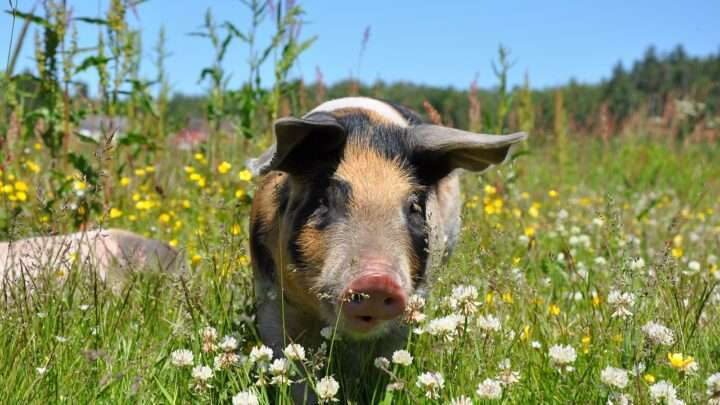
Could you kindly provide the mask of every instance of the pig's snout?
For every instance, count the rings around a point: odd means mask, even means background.
[[[344,294],[345,300],[342,304],[342,316],[347,326],[360,332],[367,332],[383,321],[395,319],[404,313],[407,298],[405,293],[393,275],[387,272],[367,271],[351,282]]]

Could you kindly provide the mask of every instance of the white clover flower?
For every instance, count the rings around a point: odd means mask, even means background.
[[[710,254],[707,258],[706,260],[707,264],[712,265],[717,264],[718,260],[717,256]]]
[[[623,319],[634,314],[628,309],[634,306],[635,300],[634,294],[626,292],[621,292],[617,290],[612,290],[608,295],[607,302],[615,308],[615,312],[610,316],[615,317],[619,317]]]
[[[559,365],[567,365],[572,364],[576,360],[577,356],[575,349],[569,345],[552,345],[549,350],[549,354],[551,361]]]
[[[270,366],[269,370],[272,375],[277,376],[285,375],[289,372],[290,364],[287,359],[280,358],[274,360]]]
[[[592,223],[594,226],[601,227],[603,226],[605,222],[603,218],[599,217],[597,217],[592,220]]]
[[[206,382],[212,378],[214,374],[212,369],[210,367],[199,365],[192,369],[192,373],[191,374],[194,379],[200,382]]]
[[[238,342],[237,339],[231,336],[225,336],[218,346],[222,351],[228,352],[236,350],[238,346]]]
[[[240,357],[236,353],[232,352],[226,352],[215,356],[213,364],[215,369],[218,370],[225,369],[232,366],[237,365],[240,361]]]
[[[652,385],[649,389],[651,398],[657,402],[664,400],[669,404],[677,400],[676,396],[677,394],[675,387],[670,383],[666,382],[664,379]]]
[[[607,405],[632,405],[632,401],[630,397],[629,398],[626,394],[616,393],[611,393],[608,399]]]
[[[542,348],[542,344],[539,342],[535,340],[534,340],[532,341],[531,342],[531,347],[534,349],[538,349]]]
[[[594,263],[599,266],[603,266],[607,264],[607,260],[603,257],[601,256],[599,256],[594,259]]]
[[[500,372],[496,378],[501,384],[505,386],[509,386],[516,383],[520,381],[520,373],[512,370],[510,360],[506,358],[499,363]]]
[[[36,367],[36,372],[40,375],[42,376],[43,375],[48,371],[48,368],[44,367]]]
[[[381,356],[374,359],[374,366],[381,369],[386,369],[390,366],[390,361],[386,358]]]
[[[458,329],[464,322],[464,317],[454,314],[452,314],[447,316],[431,320],[428,324],[425,329],[428,333],[434,336],[438,336],[448,341],[452,341],[455,336],[457,335]]]
[[[218,335],[216,329],[209,326],[202,329],[200,333],[203,341],[202,347],[202,351],[206,353],[214,351],[216,347],[216,342]]]
[[[473,400],[468,397],[463,395],[459,396],[459,397],[451,399],[450,404],[451,405],[473,405]]]
[[[320,332],[320,334],[324,339],[328,340],[332,340],[334,332],[334,331],[333,327],[329,326],[325,326],[327,327],[322,328]],[[340,336],[336,336],[335,339],[339,341]]]
[[[641,328],[642,332],[646,335],[647,339],[654,344],[659,345],[671,345],[675,342],[674,333],[669,329],[661,324],[650,321]]]
[[[193,354],[190,350],[184,349],[179,349],[171,352],[171,362],[174,366],[179,367],[193,366],[194,357]]]
[[[392,362],[399,365],[404,366],[408,366],[412,363],[413,359],[413,358],[409,352],[405,350],[398,350],[393,353],[392,358]]]
[[[695,273],[699,271],[700,271],[701,267],[700,263],[696,261],[693,260],[688,263],[688,269],[689,269],[691,273]]]
[[[711,401],[715,401],[716,404],[720,404],[720,372],[710,375],[706,381],[707,389],[707,395],[712,398]]]
[[[232,397],[232,405],[259,405],[259,401],[255,393],[249,391],[242,391]]]
[[[561,220],[567,219],[569,215],[568,213],[565,209],[561,209],[557,214],[557,218]]]
[[[252,348],[249,357],[251,362],[256,363],[264,363],[268,362],[272,359],[273,355],[272,349],[264,345],[260,345]]]
[[[609,366],[601,371],[601,380],[604,384],[621,389],[623,389],[627,386],[629,379],[627,370],[621,368],[617,368]]]
[[[629,266],[631,270],[642,270],[645,266],[645,262],[643,258],[642,257],[638,257],[638,258],[631,260]]]
[[[439,373],[435,372],[423,372],[418,378],[416,384],[417,386],[425,391],[425,397],[432,399],[439,399],[439,393],[444,386],[444,380],[443,376]]]
[[[479,397],[485,399],[501,399],[503,390],[500,382],[496,380],[488,378],[478,385],[476,392]]]
[[[480,304],[478,300],[478,291],[476,287],[471,285],[459,285],[454,288],[449,299],[450,306],[454,311],[458,311],[461,315],[468,316],[474,314]]]
[[[322,403],[332,402],[336,402],[337,400],[336,396],[338,392],[340,387],[338,382],[331,376],[326,376],[319,380],[316,386],[316,392],[318,396],[318,400]]]
[[[287,358],[292,361],[302,361],[306,359],[305,349],[299,344],[288,344],[284,350],[284,353]]]
[[[397,381],[392,383],[391,383],[386,386],[386,390],[391,392],[394,391],[400,391],[404,389],[405,387],[404,383],[401,381]]]
[[[501,324],[498,318],[492,315],[488,314],[489,315],[483,315],[478,317],[477,322],[477,326],[486,333],[499,331],[501,328]]]
[[[405,320],[409,323],[413,324],[417,324],[421,323],[425,320],[426,316],[422,311],[425,305],[425,301],[423,297],[419,295],[415,294],[410,296],[406,305],[405,312]]]
[[[84,312],[85,311],[89,309],[90,307],[90,305],[86,304],[81,304],[80,306],[79,304],[79,309]]]

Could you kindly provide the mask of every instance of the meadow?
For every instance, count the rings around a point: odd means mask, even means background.
[[[35,93],[21,95],[22,75],[3,77],[0,189],[0,240],[104,227],[121,228],[164,241],[185,253],[188,271],[180,277],[137,271],[121,287],[112,289],[79,261],[70,272],[49,269],[31,292],[23,285],[4,283],[0,321],[0,402],[12,404],[47,403],[289,403],[289,386],[305,378],[302,370],[317,371],[308,381],[323,402],[401,404],[720,403],[720,169],[717,143],[652,137],[652,130],[596,136],[576,134],[562,118],[554,119],[554,130],[534,132],[509,163],[485,174],[463,174],[464,222],[460,243],[447,264],[434,271],[427,299],[414,299],[405,318],[414,328],[405,348],[388,359],[368,359],[367,367],[377,368],[382,378],[347,382],[342,369],[354,366],[333,355],[340,348],[366,345],[336,336],[329,325],[326,346],[286,350],[287,362],[273,360],[259,340],[254,324],[253,284],[248,247],[248,218],[256,181],[243,162],[271,144],[270,123],[276,117],[301,111],[304,88],[285,80],[295,60],[310,44],[287,35],[302,10],[277,11],[277,34],[268,46],[278,81],[266,86],[257,82],[232,91],[223,87],[222,55],[202,75],[209,85],[205,109],[211,137],[186,151],[169,143],[168,89],[152,94],[133,66],[140,54],[124,24],[123,2],[114,2],[106,17],[76,22],[101,26],[108,31],[99,51],[116,52],[111,59],[99,53],[74,64],[39,41]],[[81,117],[90,113],[128,117],[132,129],[120,136],[108,130],[99,140],[75,132]],[[469,119],[479,130],[510,132],[508,114],[524,102],[520,93],[514,106],[503,85],[495,94],[499,108],[488,125]],[[81,97],[68,90],[75,71],[97,69],[103,91],[95,97]],[[63,17],[59,7],[45,17],[22,17],[74,45],[70,34],[57,31]],[[204,37],[224,51],[220,25],[207,16]],[[235,132],[220,129],[226,117],[238,118]],[[524,127],[533,119],[520,109],[516,125]],[[424,114],[434,121],[442,119],[428,102]],[[234,27],[222,25],[233,38],[245,37]],[[562,97],[555,105],[555,117],[564,117]],[[250,62],[251,77],[266,59]],[[267,13],[257,1],[255,12]]]

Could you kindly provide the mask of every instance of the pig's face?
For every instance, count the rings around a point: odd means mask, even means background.
[[[428,252],[428,240],[431,230],[426,221],[427,187],[420,184],[400,159],[388,159],[370,146],[353,144],[346,146],[336,170],[322,179],[301,187],[308,192],[297,204],[289,244],[294,271],[286,273],[287,286],[305,288],[312,292],[306,299],[317,300],[315,307],[330,325],[335,325],[339,314],[340,330],[358,336],[374,335],[383,332],[385,325],[401,316],[408,298],[423,281]]]
[[[390,329],[402,316],[407,300],[425,281],[432,241],[437,238],[436,185],[456,167],[484,168],[503,159],[511,142],[507,139],[498,147],[481,146],[485,153],[476,152],[477,158],[467,156],[473,149],[466,138],[449,140],[441,134],[448,128],[391,121],[363,110],[343,109],[331,113],[317,112],[300,119],[279,120],[275,128],[278,143],[254,163],[260,173],[274,170],[279,179],[273,203],[277,212],[279,242],[274,258],[279,277],[277,282],[287,301],[331,325],[337,325],[344,334],[359,338],[378,336]],[[453,142],[462,144],[454,154]],[[425,138],[437,136],[434,143]]]

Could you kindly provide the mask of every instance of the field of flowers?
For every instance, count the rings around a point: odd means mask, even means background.
[[[568,143],[560,154],[556,146],[533,139],[509,165],[486,175],[464,174],[464,225],[461,242],[447,266],[437,271],[428,299],[413,298],[406,317],[415,329],[405,348],[388,359],[368,359],[367,367],[380,369],[382,377],[359,382],[343,379],[343,360],[332,355],[339,347],[367,345],[335,337],[330,327],[327,344],[320,348],[287,347],[285,360],[271,360],[272,352],[260,345],[253,323],[252,282],[247,245],[247,221],[255,180],[225,139],[220,137],[210,148],[189,152],[156,150],[151,161],[133,160],[112,152],[110,145],[94,145],[93,181],[74,169],[53,167],[47,149],[37,142],[19,146],[15,159],[0,172],[0,220],[4,224],[2,239],[74,230],[80,225],[124,228],[165,241],[186,252],[189,273],[180,278],[138,273],[119,291],[112,291],[79,265],[77,271],[53,273],[32,292],[6,285],[0,315],[0,397],[4,403],[220,403],[246,404],[288,402],[289,386],[302,380],[302,369],[315,370],[318,377],[309,381],[321,401],[349,403],[614,403],[720,403],[720,269],[720,172],[716,148],[697,145],[683,147],[626,139],[604,144],[591,140]],[[44,208],[55,196],[50,184],[64,184],[61,208],[50,212]]]

